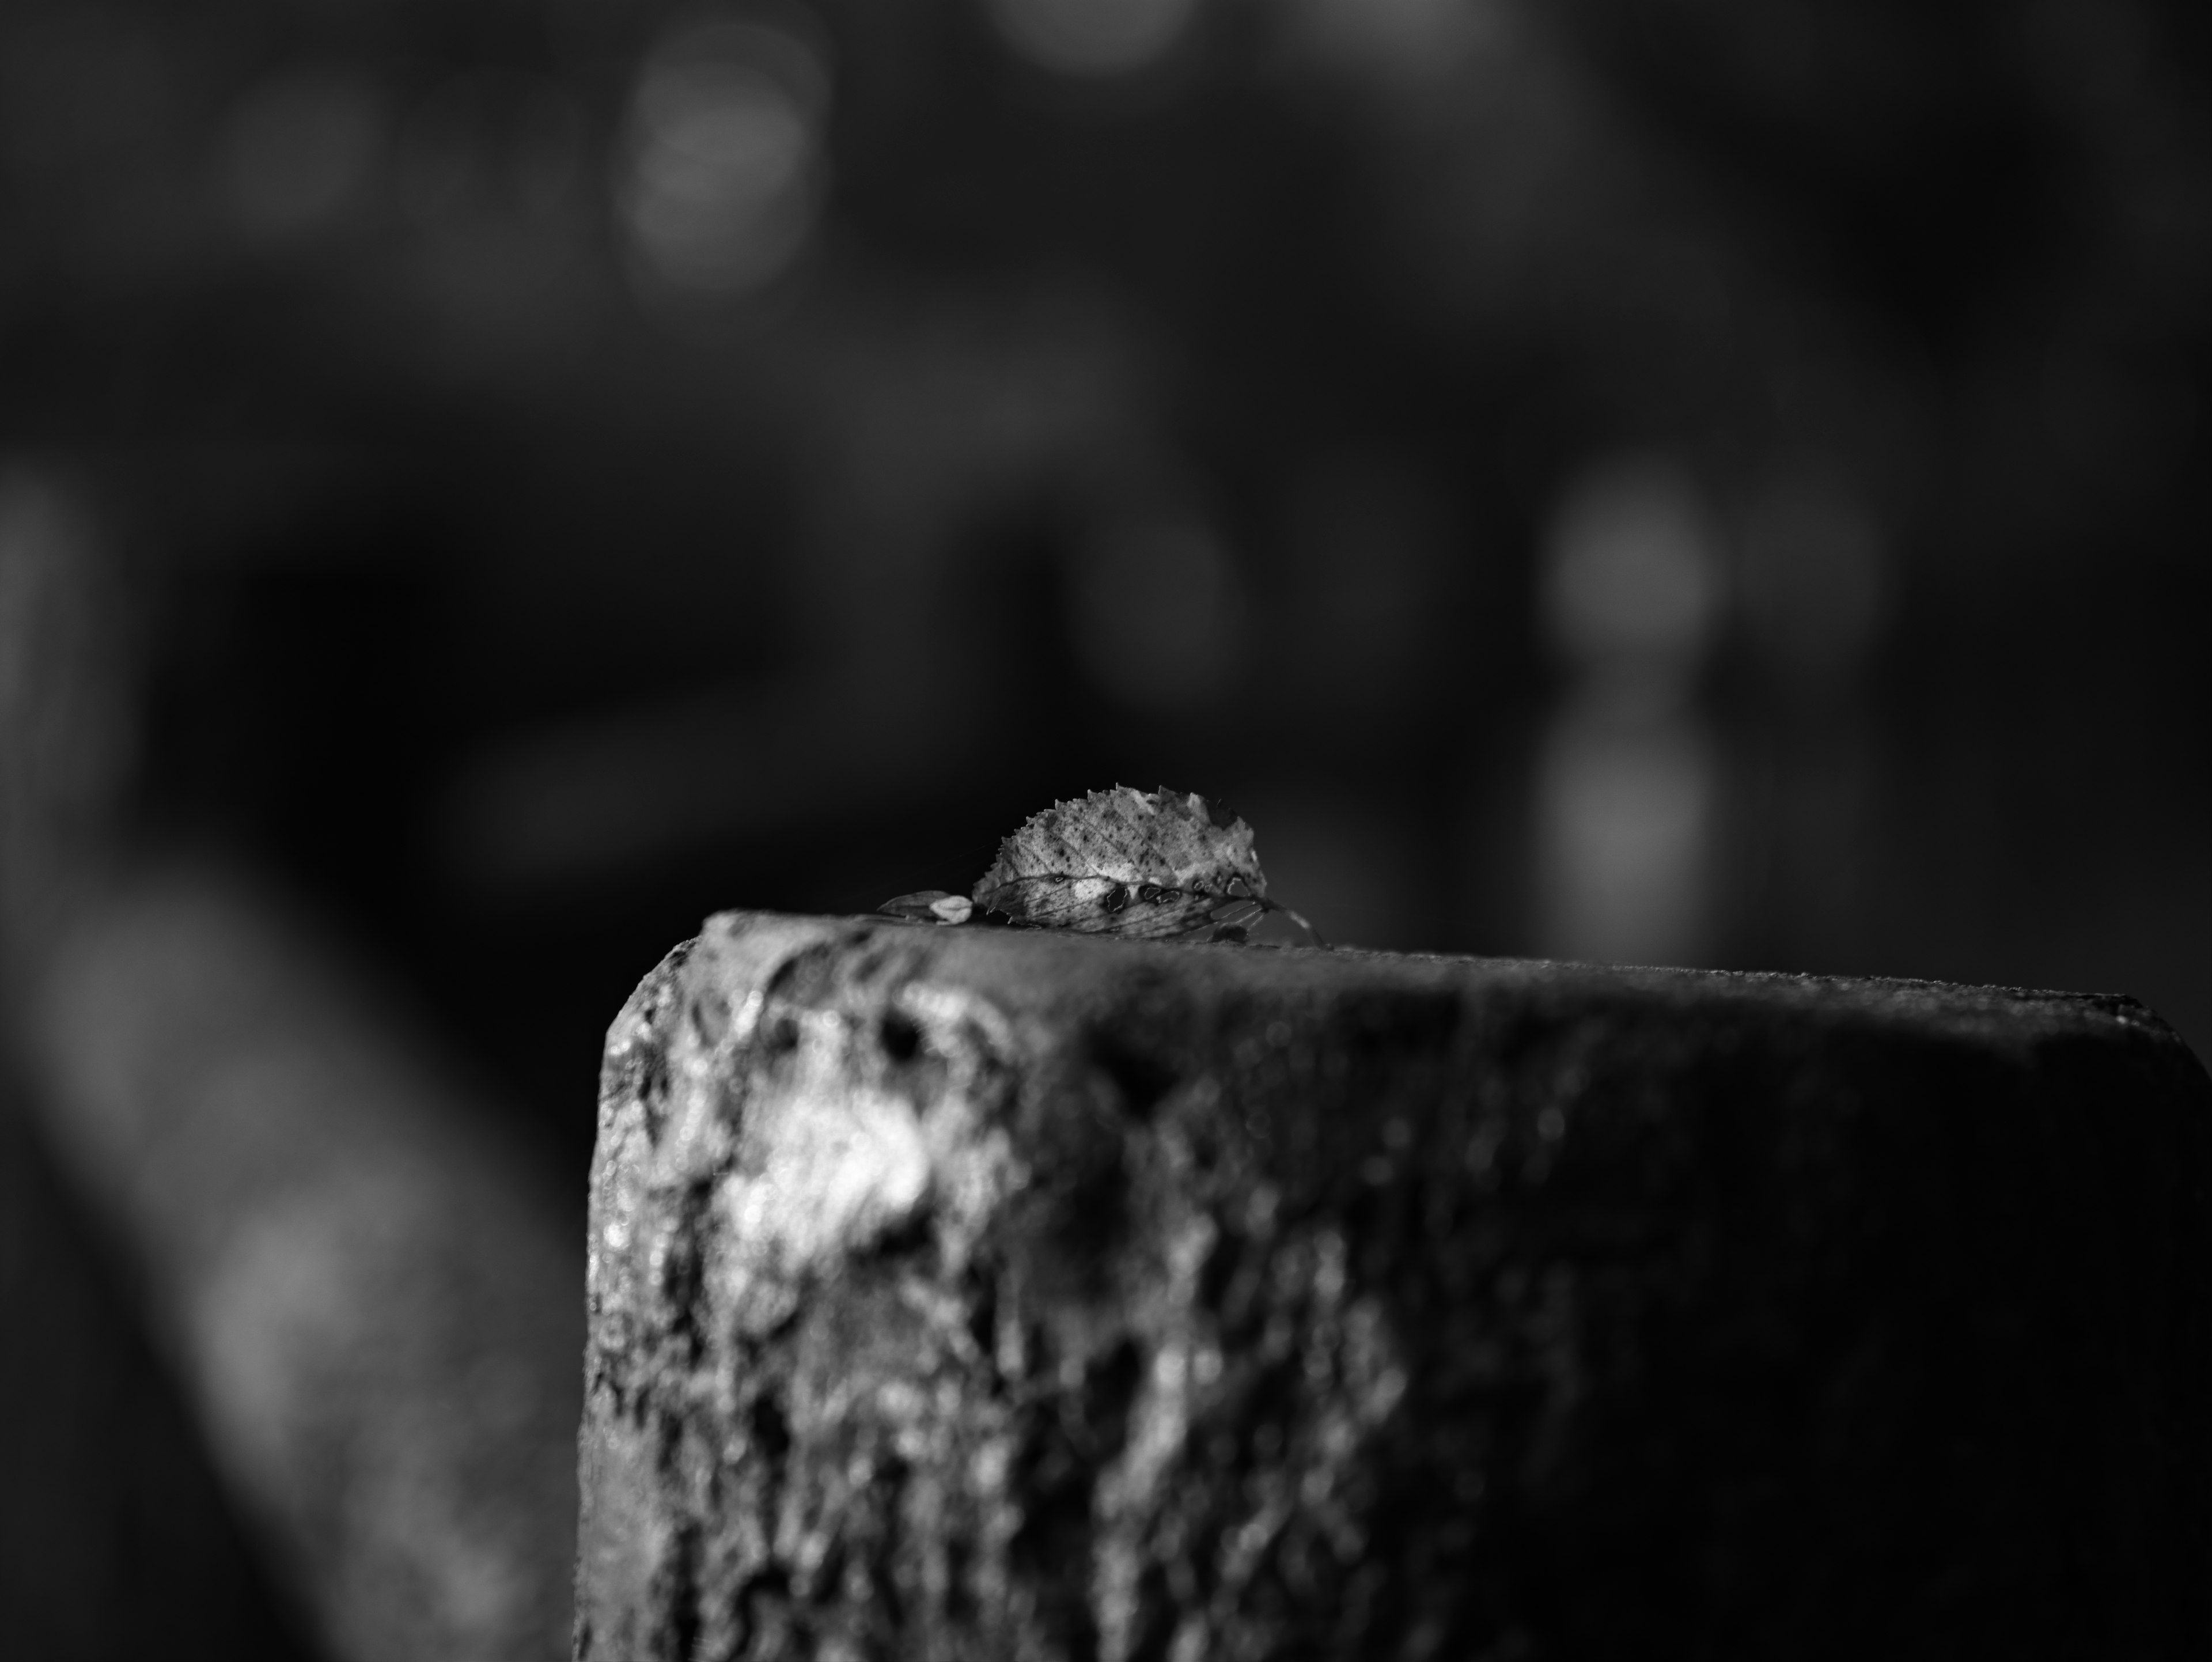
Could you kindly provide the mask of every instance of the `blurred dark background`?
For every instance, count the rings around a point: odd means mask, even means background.
[[[197,5],[12,0],[0,12],[0,540],[69,515],[125,576],[143,728],[130,815],[137,835],[249,861],[358,944],[575,1178],[579,1227],[600,1034],[638,977],[720,907],[860,911],[902,890],[967,887],[1026,813],[1117,781],[1222,795],[1252,820],[1275,893],[1354,945],[2124,989],[2212,1046],[2212,614],[2206,376],[2212,317],[2212,21],[2154,0],[821,0],[690,9],[603,0],[206,0]],[[287,1655],[296,1643],[157,1385],[144,1385],[165,1454],[37,1452],[38,1389],[0,1367],[0,1615],[59,1657],[167,1653]],[[0,1288],[20,1333],[98,1326],[99,1378],[159,1378],[96,1244],[58,1281],[37,1256],[82,1225],[20,1127],[0,1153]]]

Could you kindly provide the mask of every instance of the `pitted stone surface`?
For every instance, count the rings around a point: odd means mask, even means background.
[[[1146,943],[738,913],[720,916],[645,981],[610,1032],[592,1189],[578,1655],[592,1659],[1546,1657],[1668,1654],[2205,1653],[2212,1640],[2212,1084],[2168,1029],[2130,1000],[1930,986]]]

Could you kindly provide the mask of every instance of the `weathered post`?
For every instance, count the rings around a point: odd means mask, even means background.
[[[1143,942],[732,912],[647,977],[610,1032],[592,1183],[578,1654],[587,1659],[1423,1657],[2212,1653],[2212,1082],[2169,1029],[2131,1000],[1950,987]]]

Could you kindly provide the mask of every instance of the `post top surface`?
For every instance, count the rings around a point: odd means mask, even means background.
[[[758,984],[796,953],[821,946],[853,953],[886,949],[908,959],[909,973],[961,983],[1012,1009],[1039,1013],[1125,996],[1136,989],[1175,989],[1195,997],[1271,995],[1304,1003],[1345,997],[1447,993],[1479,1002],[1563,1013],[1571,1007],[1644,1020],[1775,1020],[1790,1026],[1868,1027],[2002,1048],[2068,1038],[2129,1041],[2190,1054],[2163,1019],[2131,995],[1969,985],[1925,980],[1656,967],[1606,966],[1523,959],[1132,941],[1044,930],[919,925],[872,916],[806,916],[734,909],[711,916],[702,928],[691,973],[713,975],[733,989]]]

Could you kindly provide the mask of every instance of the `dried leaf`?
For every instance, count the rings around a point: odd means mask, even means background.
[[[1030,819],[1001,843],[997,858],[975,887],[972,900],[934,889],[897,897],[879,909],[886,915],[914,922],[957,924],[975,920],[1133,937],[1241,942],[1264,921],[1279,934],[1288,926],[1310,945],[1327,945],[1300,915],[1267,899],[1251,827],[1233,812],[1196,794],[1117,788],[1055,805]]]
[[[1195,794],[1117,788],[1060,803],[1033,817],[1001,844],[997,858],[973,891],[976,905],[1021,924],[1145,937],[1177,936],[1203,930],[1236,931],[1258,916],[1267,891],[1250,826],[1234,813]]]

